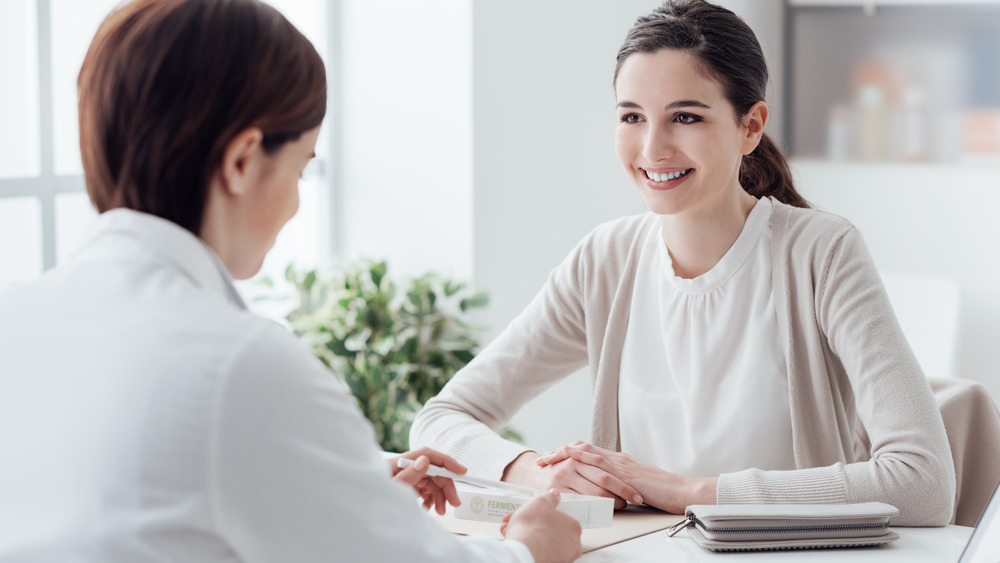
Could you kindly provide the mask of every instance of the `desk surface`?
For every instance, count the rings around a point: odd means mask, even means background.
[[[701,548],[683,532],[669,539],[664,531],[660,531],[586,553],[579,559],[578,563],[692,563],[713,562],[734,563],[747,561],[789,563],[841,562],[862,563],[952,563],[957,562],[972,532],[972,528],[957,526],[949,526],[942,528],[891,528],[901,537],[897,541],[881,547],[867,548],[806,550],[771,552],[716,553]]]

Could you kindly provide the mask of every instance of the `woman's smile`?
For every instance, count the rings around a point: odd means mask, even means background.
[[[694,168],[680,169],[651,169],[639,168],[646,175],[645,183],[650,189],[657,190],[666,190],[671,189],[679,185],[689,178],[694,171]]]

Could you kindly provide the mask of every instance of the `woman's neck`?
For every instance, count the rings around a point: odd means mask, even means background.
[[[706,209],[693,209],[670,215],[660,215],[663,239],[667,246],[676,276],[686,279],[695,278],[711,270],[728,251],[739,237],[748,216],[758,200],[741,189],[738,197],[731,198],[719,205]]]

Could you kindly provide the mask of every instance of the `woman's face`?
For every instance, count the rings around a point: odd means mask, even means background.
[[[734,108],[726,98],[720,83],[705,76],[693,56],[683,50],[664,49],[650,54],[633,54],[622,64],[615,84],[618,121],[615,143],[617,154],[628,175],[641,192],[649,209],[657,214],[670,215],[692,210],[710,213],[743,194],[738,179],[741,156],[752,151],[759,139],[737,121]]]
[[[315,155],[315,147],[319,132],[319,126],[304,133],[296,140],[284,143],[275,154],[263,156],[259,173],[248,186],[248,204],[245,210],[244,224],[248,225],[243,246],[247,265],[255,265],[251,277],[259,270],[267,253],[272,248],[281,229],[297,213],[299,202],[298,183],[307,164]]]

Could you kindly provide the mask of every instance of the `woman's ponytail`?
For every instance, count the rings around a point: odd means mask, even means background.
[[[810,207],[804,198],[795,190],[790,169],[786,158],[781,150],[765,133],[755,150],[749,155],[743,157],[739,173],[739,181],[745,191],[757,198],[773,196],[777,200],[783,203],[797,207],[806,208]]]

